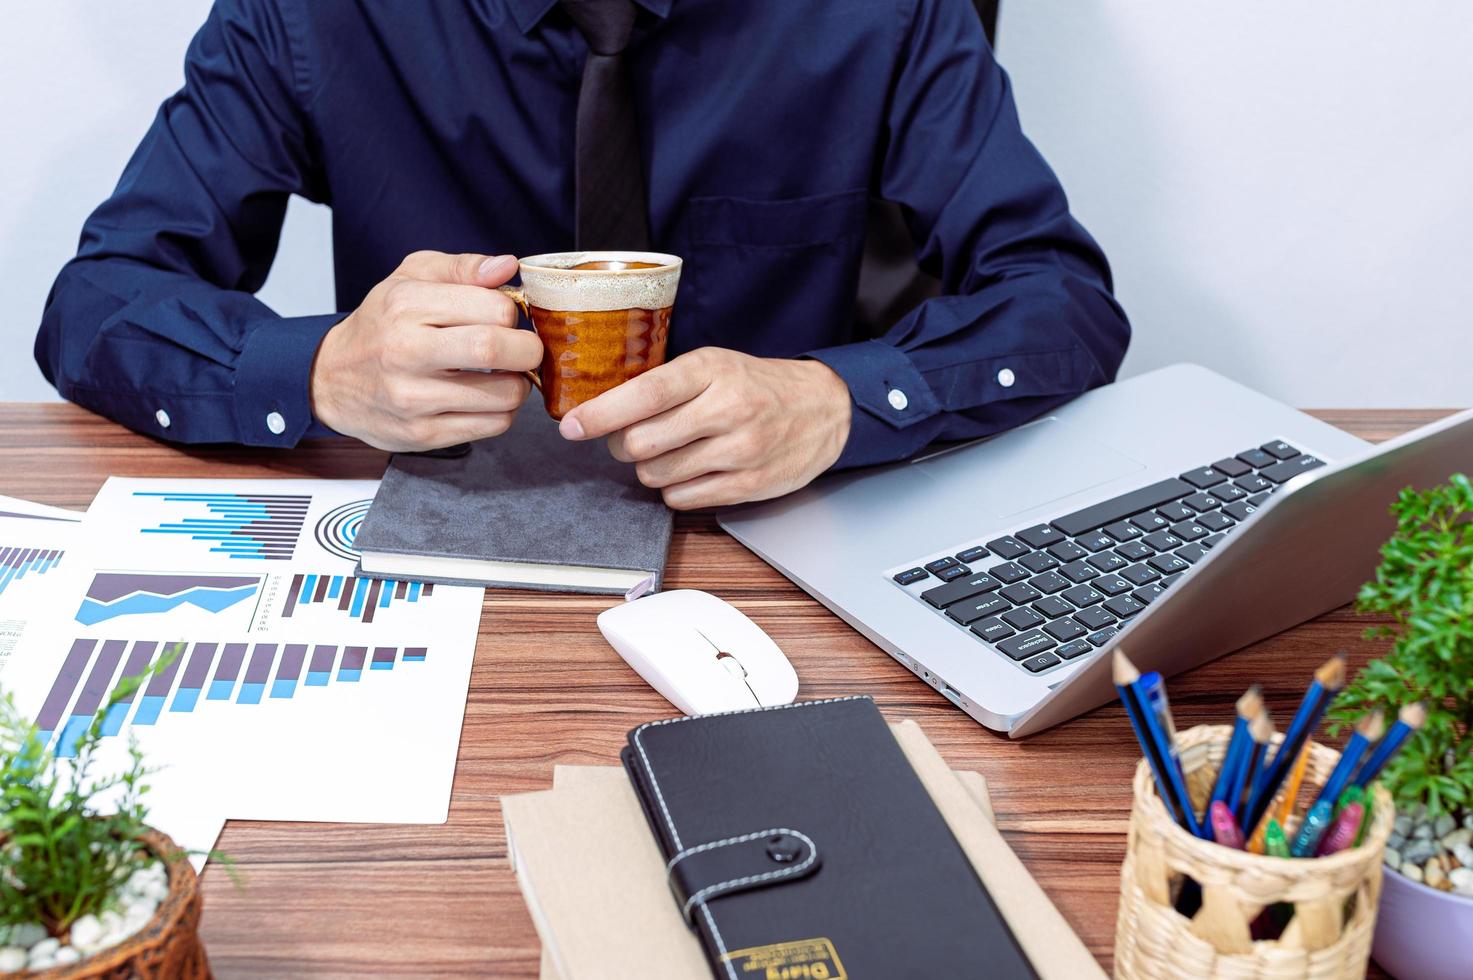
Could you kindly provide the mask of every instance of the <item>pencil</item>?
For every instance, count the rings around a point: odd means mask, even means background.
[[[1231,787],[1249,741],[1249,724],[1262,708],[1263,704],[1259,686],[1255,684],[1237,700],[1234,727],[1209,802],[1226,801],[1231,809],[1234,802],[1229,796]]]
[[[1346,655],[1341,651],[1318,668],[1281,743],[1254,789],[1251,802],[1240,825],[1250,837],[1267,810],[1298,753],[1303,747],[1335,696],[1346,684]]]
[[[1292,813],[1304,780],[1309,753],[1309,745],[1302,746],[1288,778],[1288,785],[1285,791],[1273,806],[1272,816],[1278,823],[1281,829]],[[1256,853],[1265,853],[1264,837],[1268,821],[1260,822],[1248,848]]]
[[[1215,800],[1210,803],[1209,812],[1214,838],[1221,845],[1236,849],[1242,849],[1244,840],[1230,809],[1225,801]]]
[[[1266,855],[1286,858],[1291,856],[1289,850],[1287,839],[1281,826],[1277,820],[1271,818],[1266,822],[1264,846]]]
[[[1321,840],[1316,855],[1321,856],[1330,855],[1354,846],[1363,818],[1364,808],[1360,802],[1351,802],[1339,815]]]
[[[1203,833],[1192,809],[1174,747],[1168,744],[1154,713],[1146,704],[1146,700],[1139,688],[1140,673],[1118,647],[1112,660],[1113,678],[1139,741],[1150,765],[1163,801],[1176,822],[1197,837],[1202,837]]]
[[[1333,802],[1326,799],[1319,799],[1308,811],[1291,846],[1291,854],[1295,857],[1311,857],[1315,855],[1321,838],[1329,828],[1333,820]]]
[[[1419,701],[1400,708],[1397,720],[1376,747],[1352,780],[1353,785],[1365,787],[1376,778],[1385,766],[1410,736],[1422,726],[1426,719],[1426,707]]]
[[[1247,815],[1248,798],[1262,771],[1263,761],[1275,731],[1267,710],[1261,707],[1258,715],[1251,721],[1249,729],[1251,743],[1235,784],[1231,801],[1240,829],[1245,825],[1242,821]]]
[[[1385,730],[1384,713],[1377,709],[1360,719],[1345,747],[1337,764],[1315,800],[1326,799],[1337,802],[1371,744],[1380,740]]]

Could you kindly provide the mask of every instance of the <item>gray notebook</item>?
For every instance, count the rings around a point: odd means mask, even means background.
[[[417,580],[608,594],[623,594],[649,578],[657,589],[663,574],[673,518],[657,492],[639,484],[632,466],[612,459],[603,440],[575,443],[560,438],[555,424],[538,405],[527,405],[506,435],[473,444],[470,454],[457,458],[437,458],[408,454],[394,456],[355,541],[363,575]]]

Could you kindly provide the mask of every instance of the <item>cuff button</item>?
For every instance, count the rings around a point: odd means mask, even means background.
[[[272,434],[277,435],[283,434],[286,428],[286,424],[282,415],[278,412],[273,411],[266,416],[266,425],[268,429]]]
[[[888,391],[887,399],[890,406],[897,411],[904,411],[908,406],[908,398],[904,392],[897,388],[893,388]]]
[[[999,385],[1005,388],[1009,388],[1013,386],[1016,380],[1014,372],[1008,368],[1003,368],[997,374],[996,379]]]
[[[163,409],[158,409],[155,414],[155,418],[160,427],[166,429],[171,426],[171,419],[168,413]]]

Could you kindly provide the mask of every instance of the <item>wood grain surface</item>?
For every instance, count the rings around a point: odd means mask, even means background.
[[[674,713],[603,641],[593,619],[614,600],[493,590],[485,598],[448,823],[441,827],[229,822],[218,845],[238,862],[245,884],[237,889],[219,866],[206,868],[203,932],[214,968],[221,977],[412,975],[536,977],[540,945],[507,861],[498,797],[548,787],[555,763],[613,765],[629,728]],[[1114,704],[1017,744],[982,728],[718,529],[710,517],[680,517],[672,544],[667,587],[709,590],[731,601],[763,627],[792,658],[806,699],[864,692],[874,696],[889,720],[918,720],[951,766],[984,773],[1006,839],[1108,970],[1132,772],[1139,753],[1120,708]],[[384,454],[346,440],[318,441],[290,451],[175,447],[138,435],[68,404],[0,404],[0,493],[83,510],[107,476],[377,478],[385,465]],[[1378,647],[1360,636],[1369,621],[1342,609],[1177,678],[1170,685],[1178,725],[1226,722],[1234,700],[1253,682],[1262,683],[1271,710],[1288,717],[1314,667],[1336,649],[1347,648],[1357,669]],[[1313,413],[1367,439],[1380,440],[1447,414],[1436,410],[1333,410]]]

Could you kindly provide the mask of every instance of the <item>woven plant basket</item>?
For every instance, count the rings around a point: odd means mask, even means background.
[[[1194,837],[1174,822],[1157,794],[1149,766],[1143,759],[1135,774],[1127,851],[1121,874],[1121,895],[1116,933],[1115,974],[1121,978],[1351,978],[1365,976],[1382,879],[1382,854],[1396,814],[1389,794],[1377,785],[1371,822],[1361,846],[1316,859],[1275,858],[1220,846]],[[1200,811],[1224,756],[1231,727],[1200,726],[1179,734],[1178,743],[1194,806]],[[1339,759],[1339,752],[1312,742],[1303,784],[1285,831],[1291,841],[1307,808]],[[1278,940],[1252,940],[1250,926],[1265,907],[1280,902],[1293,904],[1294,914]],[[1202,906],[1190,920],[1173,908],[1174,889],[1188,875],[1202,886]]]
[[[140,839],[150,851],[164,861],[169,873],[169,892],[148,924],[123,942],[70,965],[39,972],[25,972],[16,975],[32,980],[164,980],[205,980],[212,976],[205,950],[197,932],[203,906],[196,875],[188,860],[168,836],[156,831],[149,831]]]

